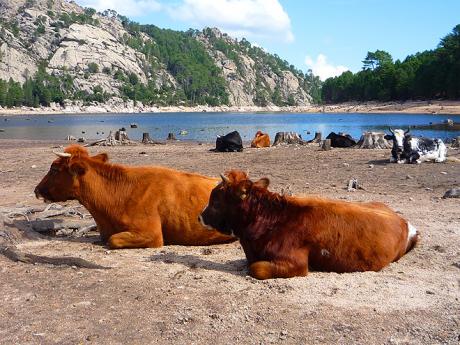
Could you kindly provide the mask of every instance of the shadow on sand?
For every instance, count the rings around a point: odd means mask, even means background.
[[[174,263],[180,264],[192,269],[202,268],[201,269],[217,271],[228,273],[238,276],[247,276],[247,263],[246,259],[230,260],[224,263],[216,262],[204,259],[195,255],[185,254],[180,254],[168,252],[169,253],[160,253],[152,255],[149,259],[154,262],[161,262],[169,264]]]

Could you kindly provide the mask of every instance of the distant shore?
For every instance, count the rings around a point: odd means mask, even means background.
[[[460,115],[460,101],[409,101],[405,102],[350,102],[337,104],[297,106],[287,107],[269,106],[265,107],[251,106],[219,106],[215,107],[205,106],[197,106],[193,107],[183,106],[173,106],[159,107],[153,106],[135,105],[131,102],[114,104],[78,105],[71,105],[61,106],[57,104],[53,104],[49,107],[44,107],[34,108],[28,107],[0,108],[0,115],[4,115],[9,116],[13,115],[56,114],[88,114],[133,113],[164,113],[187,112],[233,112],[242,113],[265,112],[299,113],[393,113],[414,114],[418,113],[431,114],[447,114]]]

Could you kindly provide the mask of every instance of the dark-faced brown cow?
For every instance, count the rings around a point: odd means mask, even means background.
[[[201,222],[206,226],[217,229],[223,233],[238,237],[248,260],[250,275],[257,279],[282,278],[307,275],[309,266],[316,270],[337,272],[378,271],[390,263],[399,259],[415,245],[418,235],[414,227],[382,203],[355,203],[311,197],[294,197],[284,196],[268,191],[269,180],[265,177],[255,182],[250,181],[245,173],[240,171],[230,171],[226,176],[222,175],[223,181],[212,191],[209,203],[200,216]]]
[[[251,147],[254,148],[259,148],[270,147],[270,138],[268,134],[263,133],[260,131],[258,131],[255,136],[252,142],[251,143]]]
[[[87,149],[77,145],[67,147],[64,153],[58,153],[59,158],[52,163],[50,170],[35,189],[36,196],[55,202],[77,199],[89,211],[95,220],[102,239],[111,248],[130,248],[159,247],[165,244],[194,245],[207,245],[232,241],[232,237],[213,231],[209,232],[196,219],[208,200],[211,191],[219,180],[195,174],[183,172],[161,167],[130,167],[108,163],[108,157],[105,153],[89,157]]]

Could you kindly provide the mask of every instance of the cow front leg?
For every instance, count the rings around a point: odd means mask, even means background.
[[[291,261],[259,261],[252,263],[249,267],[249,272],[251,276],[257,279],[262,280],[276,278],[289,278],[297,276],[306,276],[308,273],[308,268],[307,264],[298,264]]]
[[[299,250],[292,253],[291,257],[269,261],[257,261],[249,265],[249,272],[252,277],[261,280],[275,278],[288,278],[296,276],[306,276],[308,273],[308,253],[304,250]]]
[[[134,248],[155,248],[163,246],[163,239],[160,232],[160,236],[153,236],[150,234],[143,234],[135,232],[128,231],[124,231],[113,235],[109,237],[108,244],[109,248],[113,249]]]

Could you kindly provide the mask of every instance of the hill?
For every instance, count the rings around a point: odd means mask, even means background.
[[[239,41],[214,28],[206,28],[202,31],[192,30],[184,32],[158,28],[154,25],[140,25],[110,10],[99,13],[89,8],[84,9],[73,2],[58,0],[37,1],[33,0],[4,0],[0,5],[0,106],[28,106],[49,105],[53,102],[62,104],[75,102],[92,103],[103,103],[115,100],[131,100],[150,105],[211,105],[256,106],[279,105],[307,105],[319,99],[320,81],[310,73],[305,74],[277,56],[268,53],[244,39]]]

